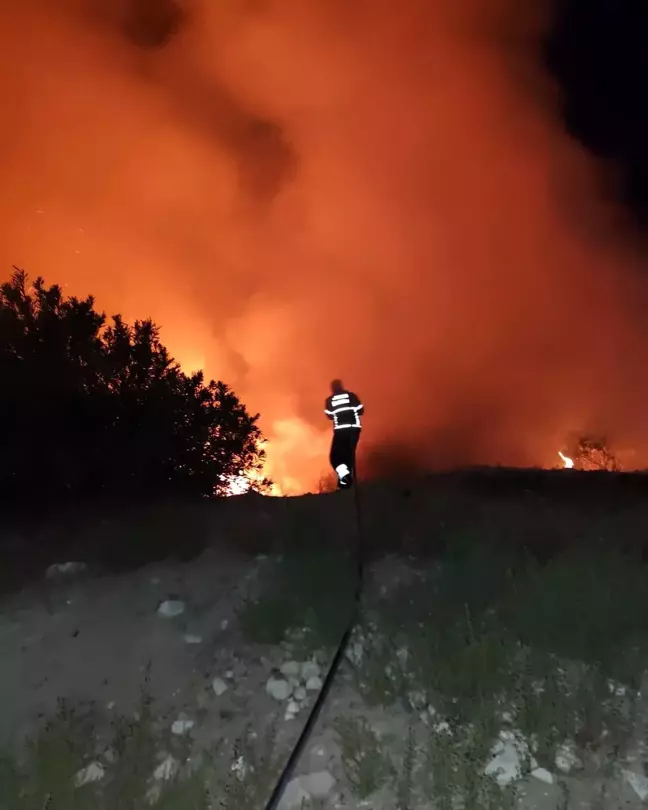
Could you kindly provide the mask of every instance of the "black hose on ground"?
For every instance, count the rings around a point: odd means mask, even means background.
[[[264,810],[276,810],[277,806],[309,739],[330,691],[341,662],[344,656],[358,617],[364,580],[364,546],[357,480],[353,484],[357,533],[356,540],[356,583],[353,606],[348,625],[338,647],[325,678],[321,689],[297,741],[290,755]]]

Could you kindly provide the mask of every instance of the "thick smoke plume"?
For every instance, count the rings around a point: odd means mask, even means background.
[[[96,293],[99,306],[129,318],[151,316],[163,326],[163,339],[181,363],[230,382],[252,410],[261,412],[273,473],[286,490],[310,487],[327,464],[328,425],[321,411],[330,378],[340,376],[366,400],[364,454],[370,458],[398,457],[434,466],[474,463],[554,465],[565,436],[574,429],[605,431],[640,464],[648,465],[645,303],[648,279],[638,253],[625,235],[622,213],[600,194],[599,169],[560,128],[557,94],[540,67],[539,42],[547,14],[528,14],[517,0],[470,0],[460,3],[423,0],[204,0],[178,5],[170,0],[4,0],[0,5],[1,146],[0,253],[7,275],[13,263],[79,294]]]

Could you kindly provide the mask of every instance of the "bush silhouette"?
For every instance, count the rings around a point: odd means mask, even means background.
[[[0,288],[0,413],[3,435],[0,459],[0,490],[3,499],[41,501],[104,496],[132,499],[164,495],[214,497],[225,493],[228,479],[262,469],[262,436],[256,422],[226,383],[205,380],[201,371],[187,376],[160,342],[158,328],[151,320],[136,321],[131,327],[117,314],[108,325],[104,314],[95,311],[93,298],[65,298],[59,285],[49,287],[38,277],[30,287],[26,273],[18,269]]]
[[[621,472],[621,465],[613,451],[607,438],[602,436],[586,434],[575,436],[571,443],[570,454],[574,461],[576,469],[591,471],[597,470],[615,472]]]

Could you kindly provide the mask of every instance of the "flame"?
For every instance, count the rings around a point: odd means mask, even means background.
[[[574,466],[574,461],[570,458],[565,455],[560,451],[558,451],[558,454],[562,460],[564,464],[564,468],[569,469],[573,468]]]
[[[244,476],[232,476],[223,480],[227,483],[227,497],[242,495],[249,491],[252,482],[249,476],[242,475]]]
[[[255,483],[260,483],[269,478],[269,468],[267,456],[259,470],[251,470],[241,475],[234,475],[221,479],[227,486],[226,497],[246,494],[253,487]],[[274,480],[269,488],[264,487],[264,494],[277,497],[281,497],[286,494],[283,487]],[[269,441],[266,440],[260,443],[259,448],[265,452]]]
[[[273,420],[270,424],[268,434],[269,438],[264,447],[266,457],[263,474],[276,483],[276,488],[284,495],[298,495],[315,490],[322,475],[322,467],[327,462],[330,440],[329,430],[315,428],[303,419],[294,415],[287,418]]]
[[[258,448],[264,451],[265,457],[260,469],[243,474],[222,479],[226,485],[228,497],[247,493],[254,484],[266,480],[273,481],[269,489],[264,488],[264,494],[279,497],[304,494],[317,491],[323,475],[323,463],[327,460],[330,438],[327,431],[319,431],[296,415],[289,418],[275,420],[270,423],[270,438],[261,442]]]
[[[499,0],[453,3],[330,2],[188,3],[184,29],[161,49],[140,38],[164,17],[161,3],[1,0],[0,5],[0,81],[4,106],[12,111],[12,126],[3,131],[0,243],[5,273],[13,262],[80,297],[94,293],[99,310],[121,313],[128,322],[150,315],[162,328],[162,341],[188,372],[198,367],[231,385],[269,438],[267,474],[286,492],[315,486],[326,465],[329,438],[321,411],[327,380],[339,374],[363,396],[372,411],[371,442],[398,465],[401,457],[443,468],[468,464],[557,465],[551,450],[578,417],[637,446],[636,465],[648,464],[648,429],[643,418],[648,382],[643,372],[648,339],[641,306],[646,287],[645,262],[611,196],[600,192],[602,167],[564,130],[553,83],[539,60],[546,5]],[[463,327],[467,320],[481,336],[476,342]],[[406,424],[400,422],[403,399],[409,403]],[[386,377],[399,396],[385,396]],[[289,419],[289,434],[272,429]],[[588,288],[588,308],[582,308],[583,286]]]
[[[231,476],[227,481],[227,497],[246,494],[256,482],[264,480],[264,471],[260,472],[252,472],[239,476]],[[283,497],[284,493],[278,484],[273,483],[268,491],[263,494],[277,497]]]

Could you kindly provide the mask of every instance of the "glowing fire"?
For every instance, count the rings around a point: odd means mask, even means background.
[[[562,452],[558,451],[558,454],[562,460],[564,464],[564,468],[573,468],[574,466],[574,461],[570,458],[564,455]]]
[[[229,479],[227,489],[227,497],[231,496],[242,495],[248,492],[253,484],[257,481],[262,480],[264,476],[263,471],[259,473],[249,473],[248,475],[234,476]],[[283,495],[281,489],[278,485],[273,483],[269,491],[264,494],[279,497]]]
[[[243,475],[234,476],[224,479],[227,484],[227,497],[231,496],[242,495],[248,492],[256,482],[262,482],[269,474],[267,459],[266,462],[259,471],[251,471]],[[282,488],[277,483],[273,483],[269,490],[265,490],[264,494],[279,497],[285,494]],[[268,442],[262,442],[260,448],[265,450]]]

